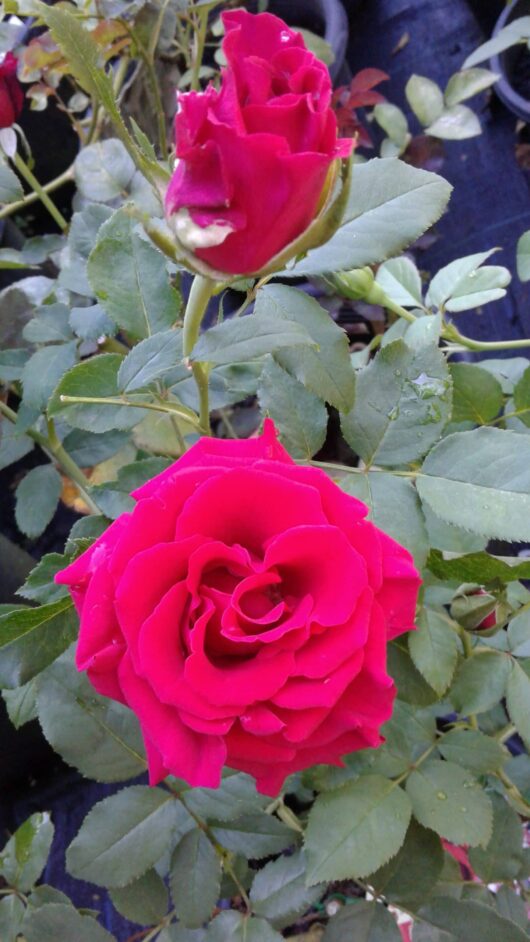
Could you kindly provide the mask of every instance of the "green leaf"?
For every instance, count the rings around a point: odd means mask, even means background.
[[[405,87],[405,94],[410,106],[423,127],[430,125],[438,119],[444,109],[444,97],[440,88],[435,82],[424,76],[413,74],[408,81]]]
[[[173,902],[180,922],[190,928],[198,928],[209,919],[219,897],[221,877],[221,861],[210,841],[201,829],[195,828],[182,837],[172,855],[169,882]]]
[[[517,662],[512,662],[511,669],[508,676],[506,697],[508,710],[510,717],[526,746],[530,749],[530,679],[527,674]]]
[[[133,160],[120,140],[113,137],[84,147],[80,152],[75,162],[75,169],[76,185],[85,199],[103,203],[112,201],[123,197],[123,193],[128,190],[136,169]]]
[[[470,68],[478,63],[497,55],[518,42],[530,39],[530,16],[522,16],[511,21],[490,39],[481,45],[470,54],[464,63],[464,68]]]
[[[262,412],[272,417],[278,429],[281,440],[293,457],[308,460],[322,447],[326,438],[328,419],[328,414],[324,403],[279,365],[270,357],[266,361],[258,388],[258,398]]]
[[[455,669],[459,652],[458,638],[447,617],[435,611],[424,607],[417,621],[418,629],[409,635],[409,652],[416,667],[425,678],[430,686],[441,696],[447,689],[451,682]]]
[[[471,729],[453,729],[439,740],[438,749],[445,759],[469,769],[477,774],[482,774],[499,771],[505,763],[509,755],[506,749],[497,740],[477,730]]]
[[[308,868],[307,880],[310,886],[323,881],[362,877],[374,871],[397,853],[404,840],[410,817],[411,809],[410,802],[405,793],[391,781],[380,776],[368,774],[333,791],[318,796],[310,812],[305,845]]]
[[[35,352],[27,361],[21,377],[24,392],[23,403],[39,412],[45,410],[49,399],[54,389],[65,373],[71,369],[76,361],[77,349],[76,340],[65,344],[45,346]]]
[[[453,898],[440,897],[435,899],[422,908],[420,912],[421,918],[446,931],[458,942],[524,942],[528,942],[528,937],[525,932],[514,924],[498,915],[492,907],[472,900],[460,901]]]
[[[23,921],[25,913],[25,908],[21,899],[13,894],[0,898],[0,937],[3,942],[20,942]]]
[[[87,278],[87,259],[95,244],[100,226],[112,215],[112,209],[97,203],[92,203],[80,212],[74,214],[71,221],[66,246],[61,253],[61,270],[59,276],[59,285],[87,298],[93,299],[93,294]],[[70,324],[76,333],[81,315],[75,314],[74,322]],[[85,154],[90,148],[82,149],[81,153]],[[88,314],[83,314],[83,321],[87,318]],[[90,308],[85,308],[84,311],[90,311]]]
[[[404,843],[396,856],[383,867],[370,876],[369,882],[378,896],[383,895],[391,904],[415,911],[428,897],[439,879],[443,865],[443,852],[440,840],[433,832],[423,827],[412,818]]]
[[[356,401],[353,410],[341,416],[341,428],[346,441],[368,466],[372,464],[397,466],[416,460],[428,451],[440,436],[443,428],[449,417],[451,405],[451,386],[446,361],[436,344],[412,351],[403,340],[396,340],[382,348],[371,362],[357,373]]]
[[[29,942],[58,942],[58,940],[81,942],[115,942],[114,937],[108,932],[91,916],[83,915],[71,906],[58,903],[49,903],[35,909],[31,908],[27,910],[23,925],[24,938]]]
[[[27,723],[37,717],[36,702],[36,681],[32,680],[20,687],[10,690],[6,689],[2,691],[2,695],[10,721],[18,729]]]
[[[418,568],[422,568],[425,562],[428,549],[428,540],[422,508],[415,488],[409,479],[388,473],[369,472],[345,474],[338,483],[341,489],[363,501],[370,509],[369,517],[375,525],[387,533],[411,552]]]
[[[95,295],[114,322],[137,338],[144,338],[171,327],[178,318],[180,302],[178,293],[170,284],[164,256],[137,231],[138,225],[125,207],[116,211],[109,220],[101,226],[96,244],[88,259],[88,278]]]
[[[78,672],[73,662],[73,651],[69,650],[38,678],[37,693],[37,713],[44,735],[52,747],[69,765],[73,766],[88,778],[106,782],[120,781],[137,776],[145,771],[146,765],[142,740],[137,719],[126,706],[96,693],[85,674]]]
[[[516,657],[530,657],[530,612],[527,610],[512,618],[508,627],[507,637],[510,653]],[[528,575],[523,578],[530,578]]]
[[[23,478],[16,491],[15,516],[18,528],[30,538],[35,538],[43,532],[51,521],[55,513],[61,492],[62,486],[61,477],[52,464],[38,466],[30,470]]]
[[[523,282],[530,280],[530,230],[526,230],[518,239],[516,251],[516,260],[517,272],[519,279]]]
[[[155,476],[168,468],[171,463],[171,459],[153,456],[145,459],[138,459],[131,464],[121,467],[118,472],[117,480],[94,486],[91,493],[102,511],[111,519],[115,519],[122,513],[131,511],[135,505],[134,499],[130,496],[131,492]]]
[[[363,900],[354,900],[348,905],[343,907],[329,922],[322,937],[322,942],[345,942],[350,939],[356,942],[401,942],[402,937],[395,918],[382,903]]]
[[[77,429],[69,432],[63,440],[63,445],[66,451],[81,468],[92,467],[103,462],[117,454],[130,440],[127,432],[111,430],[107,432],[96,434]]]
[[[376,282],[391,300],[404,307],[421,307],[423,303],[421,278],[418,270],[414,263],[406,256],[391,259],[379,266],[376,277]]]
[[[406,785],[406,790],[412,805],[413,814],[422,825],[435,831],[443,838],[458,844],[486,845],[490,839],[492,831],[493,812],[490,799],[470,773],[452,762],[437,760],[429,760],[409,775]]]
[[[388,136],[390,140],[400,150],[405,147],[410,136],[408,130],[408,125],[406,117],[402,110],[395,105],[386,102],[376,104],[373,113],[376,121]]]
[[[117,376],[124,357],[118,354],[108,353],[93,357],[78,364],[65,375],[55,390],[48,407],[49,416],[59,415],[70,425],[92,432],[103,432],[130,428],[140,422],[145,416],[145,411],[140,408],[128,408],[117,405],[106,405],[86,403],[62,403],[60,396],[115,397],[119,395]]]
[[[456,581],[463,583],[476,583],[482,586],[494,581],[506,583],[523,579],[530,579],[530,561],[515,557],[496,557],[484,552],[471,553],[462,555],[449,553],[444,555],[440,550],[430,550],[427,565],[431,572],[441,580]]]
[[[155,870],[151,869],[141,876],[123,888],[114,888],[109,894],[113,904],[120,914],[130,921],[146,926],[159,923],[167,913],[168,905],[168,892],[163,880]]]
[[[530,365],[524,372],[514,387],[514,409],[522,413],[519,418],[525,425],[530,426]]]
[[[218,789],[200,788],[189,788],[182,794],[187,808],[201,818],[214,819],[221,821],[229,821],[234,820],[247,813],[251,813],[270,803],[268,798],[257,793],[254,778],[244,773],[225,769],[221,783]]]
[[[332,64],[335,60],[335,53],[332,46],[321,36],[307,29],[302,28],[297,31],[302,34],[303,39],[307,49],[328,66]]]
[[[479,119],[469,107],[461,104],[456,104],[443,110],[436,120],[425,129],[425,133],[433,137],[448,140],[461,140],[480,135],[482,130]]]
[[[0,424],[0,471],[24,457],[32,451],[34,447],[34,442],[28,436],[21,434],[16,425],[12,425],[9,421],[4,419]]]
[[[497,249],[492,249],[485,252],[474,254],[457,259],[440,269],[431,281],[426,298],[426,304],[438,308],[443,308],[449,299],[464,286],[471,287],[476,278],[478,270],[483,264]]]
[[[485,712],[493,707],[504,697],[510,669],[510,659],[499,652],[486,650],[477,652],[471,657],[463,661],[456,675],[455,681],[450,692],[450,698],[457,711],[462,714],[477,713]]]
[[[522,897],[518,895],[509,887],[505,886],[501,886],[496,889],[495,901],[497,910],[502,917],[515,923],[526,931],[528,924],[528,916],[525,902]]]
[[[451,418],[453,422],[471,421],[481,425],[489,422],[498,416],[503,404],[503,394],[501,385],[493,375],[478,366],[465,363],[450,364],[450,370],[453,383],[453,409]]]
[[[18,177],[5,162],[0,162],[0,204],[8,204],[22,199],[24,195],[22,185]]]
[[[8,349],[0,351],[0,377],[4,382],[8,382],[21,379],[23,370],[28,358],[28,351],[25,347],[18,349]]]
[[[223,364],[241,363],[274,352],[282,347],[291,347],[305,345],[316,347],[316,344],[309,335],[306,329],[293,321],[283,321],[278,317],[262,314],[247,314],[246,317],[234,318],[212,327],[201,336],[193,349],[193,359],[213,363]]]
[[[267,918],[275,928],[282,929],[294,922],[296,918],[311,908],[322,896],[325,890],[325,886],[307,887],[305,882],[306,866],[305,852],[301,849],[289,856],[281,856],[277,859],[269,862],[255,874],[250,893],[250,899],[253,911],[258,915]]]
[[[469,68],[460,71],[452,75],[447,84],[444,95],[446,106],[451,107],[487,89],[499,79],[499,75],[487,69],[481,68]]]
[[[496,794],[491,794],[494,812],[492,837],[485,848],[471,848],[469,855],[471,867],[486,884],[497,882],[514,880],[520,872],[523,861],[523,833],[522,824],[518,814],[513,810],[504,798]]]
[[[17,829],[4,847],[0,855],[0,872],[10,886],[14,887],[22,893],[28,893],[32,888],[39,878],[46,864],[51,847],[54,833],[54,829],[49,812],[40,812],[32,815]]]
[[[319,274],[362,267],[399,254],[412,243],[441,216],[449,199],[451,187],[445,180],[432,173],[414,168],[398,160],[377,158],[362,164],[356,164],[353,171],[352,185],[342,225],[325,245],[310,251],[305,258],[283,273],[290,277]]]
[[[279,853],[296,842],[297,837],[293,831],[276,818],[261,811],[253,811],[245,814],[230,822],[211,822],[211,829],[218,842],[226,849],[249,858],[258,859],[274,854]]]
[[[472,532],[511,541],[524,541],[530,539],[530,442],[516,432],[484,427],[475,430],[452,434],[436,445],[427,457],[416,483],[421,499],[429,505],[436,515],[447,522],[462,526]]]
[[[68,871],[77,878],[89,881],[101,886],[122,887],[143,874],[155,864],[171,844],[173,833],[178,823],[178,814],[188,816],[170,793],[161,789],[138,785],[128,787],[96,804],[85,818],[80,830],[68,848],[66,858]]]
[[[53,303],[36,308],[35,315],[25,326],[23,330],[23,335],[26,340],[35,343],[49,343],[68,341],[72,339],[72,332],[69,326],[69,309],[64,303]]]
[[[182,334],[180,330],[170,329],[153,335],[137,344],[124,359],[118,374],[118,388],[125,393],[148,386],[178,365],[182,358]]]
[[[116,332],[117,328],[113,321],[107,315],[100,304],[95,304],[90,306],[76,307],[72,308],[70,312],[69,323],[75,334],[81,339],[91,341],[97,341],[103,336],[113,336]]]
[[[0,616],[0,687],[15,688],[26,683],[42,671],[64,651],[77,635],[78,621],[70,597],[37,608],[17,610]]]
[[[406,647],[406,641],[390,644],[387,651],[388,665],[388,671],[396,683],[399,699],[413,705],[424,706],[430,705],[438,699],[436,692],[429,685],[414,665]]]
[[[241,913],[233,910],[220,913],[209,925],[205,938],[205,942],[282,942],[282,936],[273,929],[265,919],[245,916]]]
[[[291,350],[283,347],[275,352],[275,358],[280,365],[312,392],[339,409],[347,410],[352,406],[355,393],[355,376],[351,363],[348,339],[344,331],[336,325],[328,313],[312,298],[302,291],[281,284],[270,284],[258,291],[255,308],[256,316],[275,316],[282,324],[286,322],[297,323],[310,337],[318,349],[305,345]]]

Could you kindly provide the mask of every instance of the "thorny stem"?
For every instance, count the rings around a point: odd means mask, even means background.
[[[463,645],[465,658],[468,659],[473,656],[473,645],[469,633],[464,628],[460,627],[459,630],[459,635]],[[479,726],[476,714],[469,713],[468,717],[470,726],[477,731]]]
[[[68,228],[68,222],[60,212],[48,195],[49,190],[47,191],[43,188],[23,159],[19,153],[15,153],[13,157],[11,158],[15,166],[21,175],[32,188],[37,197],[41,201],[61,230],[64,231]],[[28,201],[24,201],[25,206]]]

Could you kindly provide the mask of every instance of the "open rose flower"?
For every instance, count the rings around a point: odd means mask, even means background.
[[[21,113],[24,101],[24,92],[17,78],[17,58],[9,51],[0,64],[0,129],[11,127]]]
[[[176,154],[178,161],[166,195],[166,213],[178,239],[200,259],[219,272],[240,274],[256,272],[305,230],[316,215],[332,161],[350,154],[353,143],[350,139],[337,139],[337,121],[331,106],[332,87],[326,66],[306,49],[302,35],[289,29],[283,21],[268,13],[256,15],[238,10],[222,14],[226,33],[222,46],[227,62],[219,92],[211,85],[202,93],[193,92],[178,95],[179,109],[176,119]]]
[[[200,440],[179,461],[135,492],[135,510],[118,518],[95,544],[56,577],[69,586],[82,620],[76,658],[98,692],[127,704],[138,716],[146,743],[151,784],[171,773],[195,785],[217,787],[224,764],[254,775],[262,792],[275,795],[288,774],[317,763],[341,764],[340,756],[358,749],[377,746],[382,741],[379,728],[391,715],[396,688],[386,671],[386,641],[412,628],[419,580],[409,553],[366,519],[366,505],[345,494],[320,469],[297,466],[276,440],[274,426],[268,420],[263,437],[245,441]]]

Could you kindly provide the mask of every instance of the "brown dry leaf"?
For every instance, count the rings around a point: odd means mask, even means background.
[[[62,476],[62,489],[60,497],[61,501],[70,509],[81,514],[87,514],[91,512],[81,496],[76,484],[66,477]]]

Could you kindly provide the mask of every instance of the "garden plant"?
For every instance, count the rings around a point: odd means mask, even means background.
[[[447,211],[459,214],[446,179],[404,161],[411,137],[397,110],[372,89],[385,76],[373,69],[333,96],[322,43],[265,11],[254,13],[219,0],[82,0],[46,5],[35,0],[5,0],[0,71],[0,218],[18,221],[21,246],[0,249],[0,269],[23,275],[0,293],[1,468],[40,455],[17,485],[15,515],[20,532],[35,539],[50,525],[60,500],[79,512],[63,551],[45,554],[0,617],[0,685],[10,719],[17,728],[37,718],[45,738],[66,763],[90,780],[120,786],[91,809],[66,853],[69,874],[108,891],[115,910],[139,927],[130,940],[169,942],[401,942],[527,942],[530,864],[526,822],[530,811],[530,562],[519,550],[530,538],[530,340],[479,341],[461,332],[457,316],[503,298],[513,274],[491,260],[493,245],[427,275],[406,252]],[[45,806],[14,830],[0,854],[0,939],[4,942],[112,942],[96,908],[88,912],[41,878],[54,837],[54,822]],[[479,121],[464,102],[496,81],[490,70],[471,68],[455,74],[443,92],[426,77],[411,78],[406,94],[426,135],[450,140],[480,133]],[[26,94],[37,109],[57,108],[79,140],[75,161],[44,186],[35,175],[30,143],[17,125]],[[384,308],[385,329],[354,348],[325,305],[330,296]],[[356,146],[370,141],[351,108],[374,104],[374,118],[387,134],[380,157],[359,156]],[[530,281],[530,234],[521,233],[514,277]],[[38,202],[50,215],[50,232],[36,236],[23,227]],[[56,204],[65,184],[75,184],[71,215]]]

